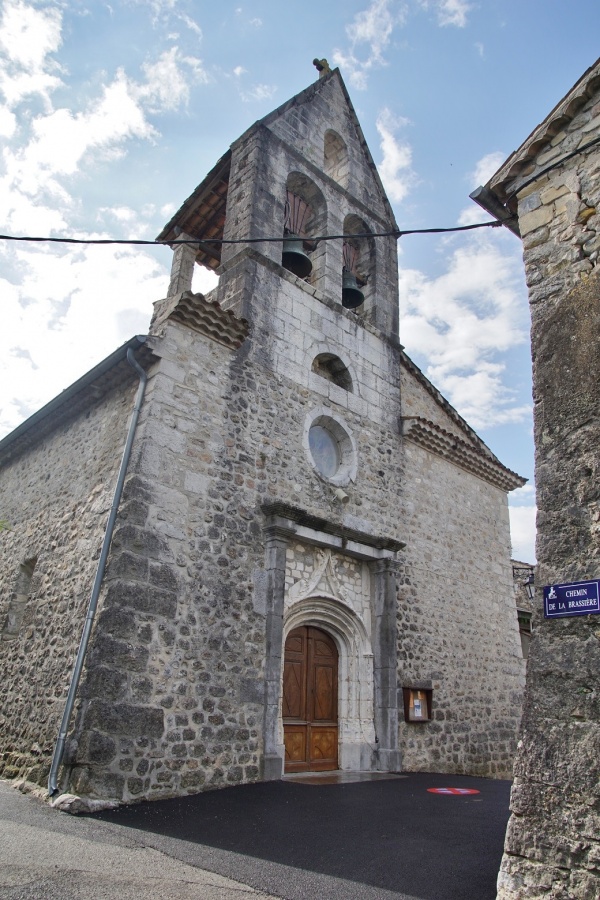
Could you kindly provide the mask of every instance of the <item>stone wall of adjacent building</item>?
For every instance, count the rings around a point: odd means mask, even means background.
[[[110,508],[137,384],[130,381],[42,440],[32,444],[17,460],[0,466],[0,494],[2,498],[2,515],[11,526],[0,534],[0,657],[2,668],[0,683],[0,774],[6,777],[22,776],[44,784],[56,738]]]
[[[598,487],[599,330],[600,154],[597,144],[537,179],[519,194],[519,218],[531,307],[538,521],[538,586],[599,577],[600,494]],[[512,812],[499,882],[499,898],[591,898],[600,893],[600,618],[596,615],[544,621],[540,590],[534,615],[534,633],[530,649],[524,716],[511,805]],[[525,179],[597,137],[600,120],[600,100],[596,92],[538,152],[526,175],[515,177],[509,188],[517,192]]]

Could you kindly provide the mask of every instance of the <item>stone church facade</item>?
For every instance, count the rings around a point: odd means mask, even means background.
[[[503,466],[406,354],[398,338],[398,289],[395,239],[396,223],[341,77],[335,69],[241,135],[159,236],[175,247],[169,295],[156,303],[149,335],[130,341],[0,443],[2,514],[12,527],[1,535],[0,656],[0,774],[44,783],[50,766],[93,582],[97,582],[97,610],[88,624],[89,640],[60,757],[59,789],[121,801],[173,795],[308,770],[429,771],[508,777],[512,766],[525,675],[512,584],[507,494],[524,480]],[[208,296],[191,293],[194,264],[218,270],[219,284]],[[134,436],[118,509],[114,497],[126,434]],[[116,510],[106,569],[98,569],[110,507]],[[135,406],[140,411],[134,435],[129,424]]]

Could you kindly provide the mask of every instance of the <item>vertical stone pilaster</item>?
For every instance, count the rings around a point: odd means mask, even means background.
[[[196,256],[196,246],[192,244],[177,244],[174,248],[169,287],[167,297],[169,298],[184,291],[192,289],[192,284],[193,274]],[[183,232],[179,235],[179,240],[194,240],[187,234]]]
[[[265,559],[266,579],[265,583],[266,627],[264,738],[264,749],[263,774],[264,780],[276,780],[282,777],[284,764],[284,749],[278,742],[278,727],[280,695],[282,672],[284,598],[285,585],[286,553],[289,537],[289,530],[271,520],[264,529],[265,541]]]
[[[396,589],[395,564],[392,559],[382,559],[370,564],[372,591],[373,632],[372,637],[374,660],[374,705],[375,725],[378,742],[379,769],[383,771],[401,771],[401,759],[398,744],[397,673],[396,653],[397,649]]]

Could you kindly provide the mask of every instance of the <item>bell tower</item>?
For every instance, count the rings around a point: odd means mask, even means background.
[[[235,143],[160,234],[162,240],[199,237],[198,246],[176,250],[175,269],[181,271],[180,257],[214,268],[221,276],[217,294],[220,305],[251,321],[259,303],[274,301],[256,294],[257,285],[264,280],[265,268],[314,298],[347,311],[355,325],[371,324],[393,340],[398,334],[398,296],[396,222],[338,68],[331,71],[324,61],[316,61],[321,68],[319,80],[249,128]],[[179,278],[173,286],[175,291],[191,287]],[[209,244],[210,237],[237,243]],[[373,236],[392,232],[388,237]]]

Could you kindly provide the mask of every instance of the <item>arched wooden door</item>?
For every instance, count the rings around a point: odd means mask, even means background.
[[[285,752],[285,772],[326,771],[338,769],[338,655],[335,643],[329,635],[317,628],[302,626],[291,631],[285,642],[283,693],[283,717]]]

